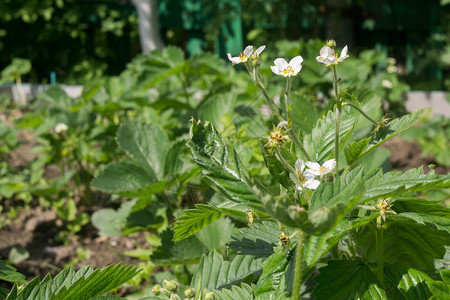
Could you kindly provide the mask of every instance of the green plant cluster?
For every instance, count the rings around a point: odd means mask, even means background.
[[[115,296],[100,296],[127,281],[133,293],[128,299],[293,299],[312,297],[328,299],[441,299],[448,289],[449,230],[448,225],[449,209],[426,197],[428,190],[450,188],[450,177],[414,168],[404,173],[390,170],[388,150],[378,147],[393,137],[408,130],[418,122],[423,112],[403,115],[400,110],[384,117],[383,99],[395,104],[407,86],[399,81],[396,74],[388,71],[389,63],[385,55],[369,50],[330,67],[317,63],[316,57],[324,43],[317,41],[281,42],[233,67],[211,55],[203,54],[186,59],[181,49],[171,47],[134,59],[119,76],[93,80],[84,85],[82,95],[72,100],[59,85],[51,87],[20,109],[21,115],[0,123],[0,154],[2,158],[0,188],[2,203],[2,225],[6,225],[20,209],[38,205],[55,210],[63,224],[58,238],[65,243],[90,221],[105,236],[125,235],[139,231],[146,232],[151,249],[138,249],[124,254],[143,260],[139,267],[111,266],[105,269],[84,268],[76,272],[70,266],[55,276],[28,282],[9,265],[0,263],[0,279],[17,284],[0,292],[8,299],[33,299],[34,295],[59,299],[80,299],[77,293],[87,290],[86,299],[121,299]],[[298,77],[274,76],[269,69],[270,61],[277,57],[294,57],[301,52],[303,65]],[[33,160],[16,167],[6,162],[24,143],[19,135],[33,132]],[[305,169],[313,169],[314,164],[301,168],[299,160],[324,166],[336,162],[327,174],[317,175],[314,189],[307,187]],[[9,102],[1,103],[9,112],[18,112]],[[392,85],[381,85],[387,79]],[[54,175],[45,174],[53,169]]]

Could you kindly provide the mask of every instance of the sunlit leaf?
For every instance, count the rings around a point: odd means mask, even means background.
[[[195,161],[201,168],[205,179],[209,184],[220,191],[228,198],[233,201],[250,205],[260,206],[260,202],[248,184],[241,167],[239,159],[233,147],[225,142],[220,136],[212,125],[208,122],[203,123],[192,121],[190,132],[191,139],[188,141],[187,145],[190,149]]]
[[[261,264],[264,259],[255,259],[255,257],[247,255],[237,255],[230,261],[225,261],[221,255],[214,250],[207,255],[203,256],[197,269],[192,278],[191,287],[194,288],[200,287],[200,290],[206,289],[210,290],[228,288],[239,283],[247,277],[261,271]]]
[[[404,131],[413,125],[418,121],[420,116],[423,112],[423,110],[416,111],[417,112],[395,119],[390,122],[384,127],[374,132],[371,137],[353,143],[347,146],[344,151],[347,162],[350,165],[352,165],[360,159],[369,153],[377,147],[388,140]]]

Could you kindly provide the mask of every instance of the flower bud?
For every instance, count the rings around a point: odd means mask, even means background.
[[[336,46],[336,41],[332,39],[326,41],[326,46],[330,47],[331,48],[335,48]]]
[[[213,292],[206,292],[205,295],[205,300],[212,300],[214,299],[214,295]]]
[[[172,292],[176,292],[178,288],[178,283],[173,280],[169,281],[167,280],[163,280],[163,285],[168,291]]]
[[[184,293],[185,297],[189,298],[193,298],[195,295],[195,290],[193,288],[189,288],[185,290]]]
[[[158,284],[157,284],[153,286],[152,289],[152,293],[156,296],[158,296],[161,292],[161,286]]]
[[[172,294],[169,299],[170,300],[181,300],[181,297],[180,296],[176,294]]]
[[[259,58],[257,54],[253,53],[250,57],[251,62],[253,66],[259,66],[260,64]]]

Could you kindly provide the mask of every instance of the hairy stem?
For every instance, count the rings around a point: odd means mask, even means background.
[[[263,82],[262,77],[256,69],[258,68],[253,66],[253,72],[249,66],[247,62],[245,65],[247,70],[251,77],[254,83],[263,95],[273,114],[277,118],[279,122],[285,121],[283,117],[279,114],[274,102],[268,94],[264,86]],[[297,135],[295,129],[292,125],[292,117],[290,117],[290,120],[288,120],[288,133],[290,137],[294,142],[307,160],[311,161],[311,159]],[[287,105],[289,104],[289,109],[288,118],[290,114],[290,78],[288,78],[288,83],[286,89]]]
[[[291,81],[291,77],[287,77],[286,87],[285,92],[285,99],[286,111],[288,119],[288,126],[291,126],[292,124],[292,117],[290,101],[290,97]]]
[[[383,229],[381,225],[381,216],[378,216],[377,220],[376,233],[376,239],[377,261],[377,277],[383,287],[384,284],[384,256],[383,235]]]
[[[298,237],[298,243],[296,253],[296,260],[294,278],[294,283],[292,296],[291,300],[300,300],[301,298],[300,293],[300,289],[302,282],[301,274],[302,272],[302,265],[304,249],[304,245],[306,238],[306,233],[299,229],[297,229]]]
[[[294,127],[288,123],[288,133],[290,137],[294,142],[300,150],[306,159],[306,160],[311,161],[311,159],[297,135],[296,131]],[[279,121],[280,122],[281,122],[285,121],[281,115],[278,112],[273,101],[267,93],[267,91],[262,86],[257,84],[257,86],[264,96],[266,100],[266,101],[271,109],[272,113],[276,116]]]
[[[337,75],[336,66],[333,66],[333,85],[335,93],[336,101],[336,118],[335,139],[335,157],[336,163],[335,172],[336,176],[338,174],[339,166],[339,147],[340,139],[339,141],[340,131],[340,114],[342,105],[339,94],[338,78]]]
[[[363,110],[356,105],[352,103],[343,102],[342,105],[343,106],[347,105],[352,107],[362,114],[365,117],[375,125],[378,126],[379,124],[379,122],[377,122],[366,114]]]

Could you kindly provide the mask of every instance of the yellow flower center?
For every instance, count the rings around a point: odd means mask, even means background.
[[[292,75],[294,75],[294,71],[292,67],[290,66],[287,67],[287,68],[283,70],[283,75],[286,75],[290,73]]]
[[[327,168],[323,166],[322,166],[319,168],[319,172],[322,172],[326,170]]]
[[[301,183],[305,183],[307,181],[305,177],[303,176],[303,172],[298,172],[297,170],[297,175],[299,179],[301,182]]]
[[[247,61],[248,57],[247,55],[244,55],[244,53],[240,53],[239,56],[239,57],[243,63],[244,62]]]

